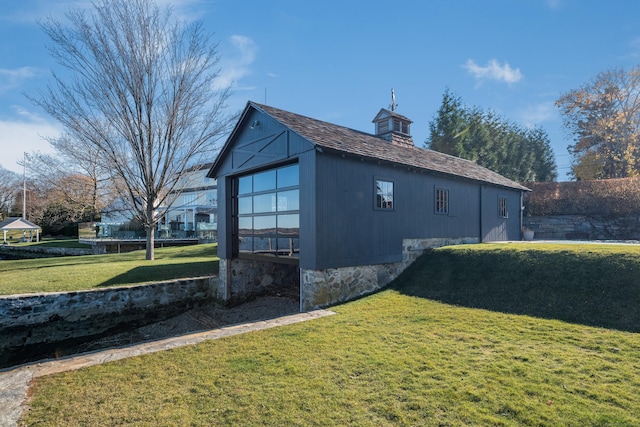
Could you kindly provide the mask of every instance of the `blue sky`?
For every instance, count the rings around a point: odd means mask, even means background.
[[[539,126],[548,131],[559,169],[559,180],[565,180],[570,158],[565,147],[572,142],[564,130],[554,101],[564,92],[578,88],[606,68],[636,66],[640,59],[640,2],[633,0],[422,0],[370,1],[340,0],[306,1],[162,0],[161,5],[172,3],[175,13],[188,20],[202,20],[206,29],[213,33],[221,58],[221,82],[232,84],[233,92],[228,108],[239,111],[250,100],[363,131],[374,132],[371,121],[380,109],[390,107],[392,87],[396,93],[397,111],[413,120],[412,133],[416,145],[422,146],[428,135],[428,125],[440,105],[443,93],[447,87],[469,105],[496,112],[506,119],[524,126]],[[55,64],[45,48],[46,40],[36,22],[50,16],[61,18],[70,7],[89,7],[89,0],[0,0],[0,166],[20,173],[23,169],[15,163],[28,151],[51,152],[43,136],[55,137],[62,131],[59,125],[22,95],[45,87]]]

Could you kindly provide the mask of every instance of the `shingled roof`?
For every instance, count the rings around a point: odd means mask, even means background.
[[[275,119],[290,129],[322,149],[326,149],[367,158],[375,159],[416,168],[488,183],[499,186],[526,191],[531,190],[499,174],[470,161],[431,150],[412,146],[402,146],[393,144],[377,136],[282,110],[253,102],[248,102],[251,106]]]

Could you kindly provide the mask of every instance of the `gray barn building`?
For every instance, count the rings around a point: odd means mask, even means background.
[[[426,249],[449,244],[509,240],[520,240],[522,195],[527,188],[470,161],[414,146],[410,132],[411,121],[393,111],[382,108],[374,119],[375,134],[365,133],[249,101],[207,176],[218,180],[220,283],[216,295],[221,302],[233,303],[280,286],[293,285],[300,291],[300,307],[302,311],[330,305],[373,292],[388,284]]]

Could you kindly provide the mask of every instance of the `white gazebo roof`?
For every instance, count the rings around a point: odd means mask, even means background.
[[[8,218],[0,222],[0,230],[37,230],[42,228],[38,226],[23,218],[17,217]]]
[[[23,234],[23,238],[26,242],[26,232],[28,229],[30,235],[29,240],[30,242],[34,229],[36,233],[36,241],[40,241],[39,240],[40,227],[23,218],[17,217],[8,218],[0,222],[0,229],[3,233],[3,245],[7,245],[7,232],[12,231],[18,230],[22,230]]]

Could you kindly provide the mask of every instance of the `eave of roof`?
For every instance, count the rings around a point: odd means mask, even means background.
[[[207,163],[197,164],[190,167],[185,170],[185,171],[190,172],[194,172],[202,170],[209,170],[213,165],[212,161]]]
[[[216,178],[216,173],[221,161],[225,156],[228,151],[231,144],[234,138],[245,118],[250,108],[252,108],[252,103],[250,100],[245,107],[234,127],[217,156],[208,172],[206,176],[209,178]]]

